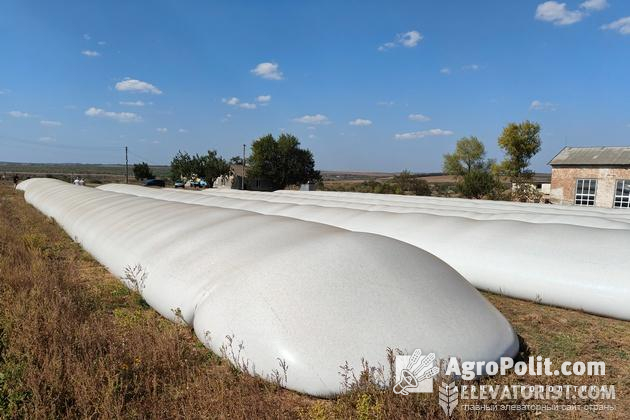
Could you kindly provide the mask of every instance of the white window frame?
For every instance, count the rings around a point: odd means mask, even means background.
[[[597,179],[587,178],[589,179],[577,179],[574,197],[574,204],[581,206],[594,206],[596,198],[597,192]],[[591,187],[594,182],[594,192],[590,194]],[[580,189],[580,184],[582,185]]]
[[[624,193],[626,188],[630,188],[630,179],[621,179],[617,180],[616,179],[615,190],[613,205],[613,208],[630,208],[630,190],[627,195]],[[621,182],[621,194],[618,194],[618,187]]]

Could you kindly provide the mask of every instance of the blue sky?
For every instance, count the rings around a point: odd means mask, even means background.
[[[556,2],[528,1],[301,1],[198,1],[57,1],[4,0],[0,6],[0,52],[0,161],[61,162],[122,162],[122,146],[129,146],[131,160],[166,164],[178,149],[196,152],[214,148],[227,158],[241,153],[243,145],[266,133],[292,132],[314,153],[319,169],[398,171],[406,168],[416,171],[440,171],[443,154],[452,150],[459,137],[475,134],[485,143],[490,157],[503,157],[495,142],[507,122],[529,119],[542,124],[543,150],[533,161],[534,170],[549,171],[545,163],[565,145],[630,145],[630,2],[597,0]]]

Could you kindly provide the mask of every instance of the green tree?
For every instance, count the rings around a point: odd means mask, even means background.
[[[249,159],[250,167],[247,177],[258,178],[268,181],[273,189],[282,189],[289,185],[295,185],[311,181],[318,181],[321,177],[319,171],[315,170],[314,158],[310,150],[300,148],[299,140],[295,136],[288,134],[281,134],[276,141],[270,133],[253,142],[251,155]]]
[[[184,178],[190,178],[194,176],[205,178],[209,185],[212,185],[216,179],[220,176],[229,174],[230,168],[229,163],[224,159],[214,150],[210,150],[204,155],[196,154],[192,156],[186,152],[179,151],[171,161],[171,174],[174,180],[178,180]]]
[[[393,183],[397,185],[400,190],[399,194],[404,194],[409,192],[415,195],[422,195],[424,196],[431,195],[431,190],[429,185],[426,181],[415,176],[408,170],[404,170],[398,175],[394,176]]]
[[[134,176],[137,180],[150,179],[154,179],[155,177],[152,172],[149,166],[146,162],[140,162],[142,163],[134,164],[133,168],[133,172]]]
[[[475,136],[461,138],[457,143],[454,153],[444,155],[443,171],[451,175],[462,176],[476,169],[482,169],[485,165],[485,148],[482,142]]]
[[[456,188],[459,193],[465,197],[470,198],[497,198],[503,186],[497,177],[492,173],[491,168],[494,162],[489,160],[483,168],[474,169],[462,176],[458,182]]]
[[[243,157],[241,156],[234,156],[229,160],[229,164],[234,165],[242,165],[243,163]],[[246,158],[246,162],[247,164],[247,160]]]
[[[527,120],[519,124],[515,123],[508,124],[504,129],[498,140],[498,144],[506,152],[506,157],[499,167],[502,173],[510,178],[512,182],[519,184],[530,179],[533,173],[527,169],[531,158],[540,151],[541,147],[540,128],[539,124]]]
[[[183,152],[180,150],[173,158],[170,163],[171,169],[171,175],[173,180],[179,180],[185,178],[190,178],[194,172],[193,163],[193,159],[187,152]]]
[[[218,177],[229,174],[230,170],[230,165],[225,159],[218,155],[217,150],[209,150],[206,155],[201,156],[197,155],[193,158],[194,166],[197,170],[196,174],[201,177],[204,177],[210,186],[211,186]]]
[[[470,198],[483,198],[489,196],[495,196],[502,187],[497,177],[493,174],[492,169],[494,161],[486,158],[485,146],[478,138],[474,136],[464,137],[457,142],[455,151],[451,154],[444,155],[443,169],[445,173],[457,176],[458,180],[456,188],[459,193],[465,197]]]

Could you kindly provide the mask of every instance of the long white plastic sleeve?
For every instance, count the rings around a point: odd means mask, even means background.
[[[55,220],[92,255],[118,277],[125,278],[125,268],[140,266],[143,285],[140,290],[147,303],[168,319],[176,320],[179,316],[192,326],[201,341],[219,354],[227,336],[233,336],[234,354],[238,353],[239,342],[244,346],[236,363],[247,363],[251,371],[264,376],[280,369],[278,359],[288,364],[286,387],[317,396],[333,395],[341,391],[340,367],[346,363],[360,369],[362,357],[373,364],[387,365],[385,350],[389,347],[409,351],[421,348],[425,354],[435,351],[438,357],[456,356],[465,361],[492,361],[504,356],[514,356],[518,350],[518,340],[509,323],[487,300],[453,269],[434,256],[411,245],[383,236],[353,232],[321,224],[239,210],[186,204],[80,187],[49,179],[31,179],[18,184],[28,202]]]
[[[578,310],[615,318],[630,320],[630,233],[623,222],[613,222],[601,216],[583,216],[598,223],[607,224],[607,229],[576,225],[575,217],[548,213],[554,209],[543,209],[547,214],[519,214],[520,219],[480,220],[468,217],[448,216],[421,212],[369,211],[346,207],[342,201],[335,207],[314,205],[309,201],[303,204],[254,200],[249,193],[236,193],[233,198],[207,193],[181,191],[165,189],[161,190],[127,185],[111,184],[98,188],[132,194],[182,202],[247,210],[269,215],[277,215],[326,224],[358,232],[374,233],[403,241],[433,254],[454,268],[477,288],[505,295]],[[540,217],[546,218],[545,224],[534,222]],[[614,228],[612,223],[622,223]]]

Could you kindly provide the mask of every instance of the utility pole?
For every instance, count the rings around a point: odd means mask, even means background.
[[[243,144],[243,150],[242,173],[241,186],[241,190],[244,190],[245,168],[245,161],[246,155],[245,157],[246,150],[246,146],[247,145]]]
[[[130,183],[129,182],[128,159],[128,146],[125,146],[125,158],[126,164],[125,162],[126,172],[126,184]]]

